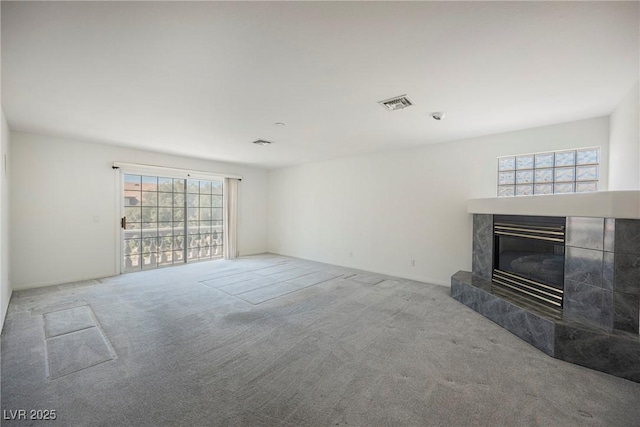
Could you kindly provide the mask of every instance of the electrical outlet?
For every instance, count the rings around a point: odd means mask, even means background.
[[[413,258],[411,261],[411,266],[414,267],[415,267],[415,261]]]

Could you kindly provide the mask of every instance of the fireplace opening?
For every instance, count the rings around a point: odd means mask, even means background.
[[[494,286],[514,294],[529,301],[549,307],[561,308],[563,303],[564,275],[565,231],[565,217],[500,216],[496,215],[494,219],[494,262],[492,280]]]

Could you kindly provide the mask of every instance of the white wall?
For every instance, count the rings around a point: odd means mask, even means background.
[[[640,190],[640,101],[639,88],[640,84],[637,82],[620,103],[610,116],[610,148],[609,189],[614,190]]]
[[[12,236],[11,257],[12,285],[14,290],[108,276],[115,274],[118,218],[115,207],[120,201],[116,194],[116,172],[111,167],[113,161],[148,164],[213,172],[243,175],[239,190],[238,246],[241,255],[266,252],[267,171],[243,166],[175,156],[126,148],[25,133],[11,132],[11,224]]]
[[[0,331],[2,328],[7,311],[12,292],[10,280],[9,251],[9,220],[10,216],[9,209],[9,159],[10,135],[8,125],[3,111],[2,110],[1,125],[0,176]]]
[[[471,268],[471,215],[466,212],[467,199],[496,196],[497,156],[592,146],[602,146],[601,189],[607,189],[608,136],[608,117],[477,138],[407,150],[372,154],[274,170],[269,172],[269,252],[277,253],[446,285],[450,283],[450,276],[458,270]],[[411,259],[415,259],[415,267],[411,266]]]

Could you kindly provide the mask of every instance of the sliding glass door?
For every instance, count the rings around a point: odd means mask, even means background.
[[[222,257],[223,253],[223,181],[209,180],[183,179],[166,177],[130,174],[124,174],[123,200],[124,212],[122,223],[123,272],[129,272]]]
[[[187,180],[187,252],[186,257],[189,262],[204,259],[219,258],[223,256],[223,181],[197,180]]]

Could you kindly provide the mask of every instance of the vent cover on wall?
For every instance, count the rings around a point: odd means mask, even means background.
[[[377,102],[388,110],[391,111],[402,109],[414,105],[412,101],[406,95],[403,95],[395,97],[382,101]]]

